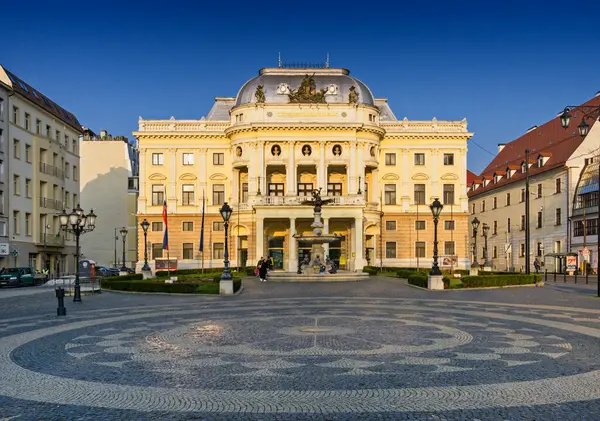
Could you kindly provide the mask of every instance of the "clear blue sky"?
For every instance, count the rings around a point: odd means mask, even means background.
[[[345,67],[368,85],[376,96],[387,97],[397,118],[422,119],[468,119],[470,130],[476,133],[469,148],[469,168],[478,173],[493,158],[474,143],[494,153],[497,143],[505,143],[556,115],[564,105],[577,104],[589,99],[600,89],[599,2],[531,1],[388,2],[268,1],[239,3],[234,1],[186,2],[170,1],[161,6],[150,1],[40,2],[11,3],[0,25],[6,37],[0,53],[0,63],[76,115],[84,126],[130,137],[139,117],[195,119],[207,114],[215,96],[234,96],[243,83],[263,67],[276,66],[279,51],[285,61],[323,61],[329,51],[332,67]]]

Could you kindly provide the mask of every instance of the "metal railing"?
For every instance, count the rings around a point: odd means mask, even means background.
[[[65,241],[64,235],[62,235],[59,233],[54,233],[46,232],[44,235],[43,231],[41,234],[40,232],[40,243],[50,245],[64,245]]]
[[[49,175],[57,177],[63,179],[65,178],[65,174],[64,170],[53,165],[47,164],[43,162],[39,162],[39,168],[40,172]]]
[[[39,203],[40,207],[42,207],[57,210],[62,210],[63,208],[63,202],[57,200],[44,197],[40,197],[39,199]]]

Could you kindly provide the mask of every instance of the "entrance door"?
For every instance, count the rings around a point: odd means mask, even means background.
[[[272,263],[273,269],[283,269],[284,259],[284,236],[274,236],[272,237],[268,237],[268,256],[272,259]]]
[[[240,267],[245,267],[247,266],[248,254],[248,250],[246,249],[241,249],[239,250],[239,254],[240,264],[239,262]]]
[[[329,258],[333,260],[338,268],[343,270],[347,270],[346,263],[345,259],[341,259],[342,255],[342,239],[338,239],[330,243],[329,250]]]

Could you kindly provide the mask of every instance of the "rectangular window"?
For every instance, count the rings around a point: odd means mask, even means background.
[[[26,177],[25,184],[26,196],[27,198],[31,198],[31,179],[27,179]]]
[[[26,113],[25,114],[25,127],[24,125],[25,130],[29,131],[30,129],[31,118],[30,114]]]
[[[13,174],[13,194],[19,196],[20,194],[20,176],[15,174],[14,176]]]
[[[151,228],[153,232],[162,232],[163,230],[163,222],[152,222],[152,228]]]
[[[18,211],[13,211],[13,234],[18,235],[20,234],[20,212]]]
[[[562,220],[561,212],[561,208],[556,208],[555,213],[555,225],[561,225],[561,218]]]
[[[541,211],[540,210],[537,214],[537,228],[541,228],[543,225],[543,212]]]
[[[525,189],[521,189],[521,193],[520,200],[521,203],[525,201]]]
[[[162,243],[152,243],[152,259],[162,258],[163,256],[163,254]]]
[[[388,220],[386,223],[385,227],[386,231],[396,231],[396,221],[392,221]]]
[[[414,187],[414,200],[415,204],[420,205],[426,204],[425,203],[425,184],[415,184]]]
[[[385,184],[384,189],[384,204],[387,205],[395,205],[396,203],[396,185],[394,184]]]
[[[543,244],[542,242],[538,242],[536,248],[536,255],[537,257],[541,257],[542,256],[543,248]]]
[[[396,164],[396,154],[394,153],[386,153],[385,156],[385,165],[390,166],[395,166]]]
[[[284,196],[284,183],[269,183],[268,186],[268,195],[271,196]]]
[[[241,198],[241,202],[243,203],[247,203],[248,201],[248,183],[242,183]]]
[[[573,230],[574,234],[572,234],[576,237],[579,237],[584,235],[584,226],[583,221],[574,221],[574,226]]]
[[[510,206],[511,202],[511,198],[510,193],[506,193],[506,206]]]
[[[182,185],[182,205],[186,206],[193,205],[195,202],[195,186],[191,184],[186,184]]]
[[[386,255],[386,258],[392,258],[392,259],[396,258],[396,242],[386,242],[386,247],[385,251]]]
[[[497,246],[493,246],[492,257],[494,259],[496,259],[498,256],[497,250],[498,252]]]
[[[493,221],[492,234],[493,235],[497,235],[497,225],[498,227],[497,221]]]
[[[497,209],[497,197],[493,197],[493,209]]]
[[[19,108],[15,106],[13,106],[12,122],[15,124],[18,124],[19,122]]]
[[[510,233],[511,231],[511,219],[509,218],[507,218],[507,232]]]
[[[444,153],[443,158],[444,165],[454,165],[454,154],[452,153]]]
[[[72,173],[74,182],[75,181],[78,181],[78,170],[77,166],[74,165],[72,168],[73,169]]]
[[[310,197],[312,193],[313,189],[313,184],[311,183],[298,183],[297,187],[298,191],[298,196],[306,197]]]
[[[484,199],[481,204],[481,212],[485,212],[486,208],[486,203]]]
[[[164,163],[164,155],[161,153],[152,153],[152,165],[163,165]]]
[[[423,258],[426,257],[425,248],[425,242],[419,241],[420,242],[415,242],[415,257]]]
[[[444,184],[443,187],[443,203],[447,205],[453,205],[454,203],[454,199],[455,195],[454,190],[454,184]]]
[[[65,164],[65,178],[70,178],[70,165],[67,161]]]
[[[213,243],[213,259],[223,259],[224,257],[224,244],[222,243]]]
[[[152,205],[155,206],[159,206],[163,205],[164,201],[164,185],[152,185]]]
[[[453,220],[447,220],[445,221],[444,222],[444,226],[445,230],[451,230],[451,231],[455,229],[455,221]]]
[[[46,136],[47,138],[51,138],[51,133],[52,129],[50,125],[46,125]]]
[[[192,153],[183,153],[183,165],[194,165],[194,154]]]
[[[72,153],[74,154],[78,154],[78,140],[76,139],[72,139]]]
[[[587,220],[586,221],[586,227],[587,233],[585,234],[593,235],[597,235],[598,231],[598,219],[589,219]]]
[[[537,198],[542,198],[542,188],[543,188],[541,183],[537,185]]]
[[[31,236],[31,213],[25,213],[25,235],[30,236]]]
[[[555,181],[555,193],[561,193],[561,179],[559,178],[558,177]]]
[[[64,137],[64,147],[67,151],[69,147],[69,139],[68,135],[65,134]]]
[[[185,221],[187,222],[183,222],[182,227],[183,231],[187,231],[190,232],[194,230],[193,225],[194,227],[194,223],[190,221]]]
[[[225,185],[223,184],[214,184],[213,187],[213,191],[212,204],[215,205],[221,205],[224,203],[225,193]]]
[[[415,153],[414,156],[414,165],[420,165],[418,166],[425,165],[425,154],[423,153]]]
[[[471,210],[471,214],[475,214],[475,210],[476,208],[475,203],[472,203]]]
[[[327,192],[328,196],[342,196],[342,183],[328,183],[327,186]]]
[[[519,257],[524,257],[525,255],[525,244],[521,243],[519,246]]]
[[[183,248],[182,246],[183,252],[183,259],[193,259],[194,250],[193,243],[183,243]]]
[[[36,134],[41,134],[42,127],[42,123],[41,120],[37,119],[36,120]]]
[[[26,144],[25,147],[25,154],[26,162],[30,163],[32,162],[32,158],[31,145]]]
[[[444,244],[444,254],[450,256],[454,256],[455,254],[455,242],[453,241],[445,241]]]
[[[422,220],[418,220],[416,221],[415,222],[415,230],[425,230],[426,228],[426,221]]]
[[[17,159],[20,159],[20,141],[17,139],[13,139],[13,157]]]
[[[62,133],[58,130],[56,130],[55,135],[55,140],[58,142],[60,142],[61,134]]]
[[[520,228],[522,231],[525,230],[525,215],[521,215],[521,228]]]
[[[220,232],[224,231],[224,222],[220,221],[214,221],[212,224],[212,231],[215,232]]]
[[[213,165],[224,165],[224,153],[213,153]]]

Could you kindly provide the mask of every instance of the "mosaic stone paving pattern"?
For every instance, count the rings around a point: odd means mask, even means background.
[[[200,419],[333,419],[406,419],[537,419],[535,413],[552,414],[557,407],[568,418],[570,404],[582,405],[591,412],[600,409],[600,311],[565,308],[556,311],[528,306],[429,300],[336,298],[332,297],[215,302],[100,311],[49,321],[0,322],[0,419],[43,419],[16,412],[2,413],[2,399],[26,400],[30,408],[42,408],[49,403],[57,408],[72,408],[77,420],[88,414],[83,408],[117,419]]]

